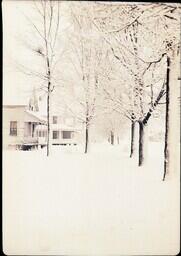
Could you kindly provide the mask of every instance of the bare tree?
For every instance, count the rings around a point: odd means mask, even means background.
[[[177,156],[173,153],[175,149],[177,141],[174,138],[177,138],[176,133],[177,135],[176,130],[173,138],[173,133],[172,134],[173,126],[173,122],[174,120],[177,125],[177,120],[172,119],[175,117],[174,113],[174,109],[178,109],[176,97],[178,98],[177,91],[178,93],[178,85],[177,87],[179,80],[178,81],[179,73],[179,65],[178,67],[179,61],[180,49],[177,47],[171,48],[171,51],[168,53],[167,58],[167,62],[166,83],[166,99],[165,120],[165,134],[164,155],[164,164],[163,181],[164,181],[166,176],[169,172],[169,171],[171,164],[171,158]],[[176,91],[176,93],[173,92]]]
[[[85,128],[85,148],[84,152],[87,153],[90,138],[89,137],[89,130],[96,113],[97,102],[100,83],[101,65],[106,56],[105,53],[105,48],[99,34],[94,30],[93,26],[92,21],[94,14],[94,10],[92,4],[88,3],[74,3],[71,7],[71,14],[72,26],[73,30],[70,35],[70,43],[72,51],[69,57],[71,63],[74,70],[79,81],[75,88],[78,94],[75,98],[74,105],[72,111],[78,113],[74,114],[77,115],[79,120],[84,124]],[[74,106],[78,105],[78,107]]]
[[[148,4],[135,5],[133,4],[128,4],[123,6],[119,5],[110,5],[101,9],[107,9],[106,14],[101,16],[96,20],[96,24],[104,35],[105,40],[110,46],[114,56],[120,63],[120,65],[124,65],[132,75],[134,79],[133,85],[134,89],[134,107],[133,105],[135,119],[131,124],[132,137],[131,148],[131,156],[133,152],[134,130],[134,125],[135,121],[139,123],[139,166],[143,165],[144,157],[144,131],[149,119],[160,100],[165,94],[165,87],[164,77],[162,77],[162,85],[155,98],[153,103],[153,94],[150,95],[152,99],[152,106],[147,110],[148,102],[145,102],[147,92],[147,88],[143,76],[150,71],[150,67],[154,64],[160,63],[166,54],[166,52],[162,50],[164,38],[168,38],[171,36],[166,33],[161,38],[157,32],[161,30],[158,24],[161,24],[163,30],[168,32],[169,28],[175,26],[173,22],[177,23],[177,28],[178,26],[178,13],[180,12],[180,8],[176,5]],[[143,46],[145,45],[153,49],[151,55],[149,56],[144,55]],[[178,38],[178,29],[173,32],[177,33],[174,39]],[[117,17],[116,12],[124,14]],[[155,40],[151,40],[152,36],[157,39],[155,44]],[[165,21],[163,25],[163,20],[169,20],[170,24]],[[150,45],[150,42],[154,42],[154,45]],[[160,29],[155,31],[155,27]],[[111,15],[114,11],[114,16]]]
[[[34,36],[34,39],[29,42],[25,42],[27,48],[33,52],[35,57],[37,56],[41,57],[41,64],[38,69],[35,65],[35,67],[26,67],[21,64],[21,69],[26,75],[33,76],[37,77],[40,81],[40,85],[37,89],[42,91],[46,94],[47,98],[47,145],[47,157],[50,153],[51,141],[51,99],[52,93],[57,83],[56,76],[56,68],[58,60],[60,57],[60,51],[58,45],[58,40],[60,25],[60,1],[42,0],[39,1],[33,1],[34,14],[36,18],[31,20],[28,15],[24,14],[26,18],[31,26],[33,35],[31,33],[31,37]]]

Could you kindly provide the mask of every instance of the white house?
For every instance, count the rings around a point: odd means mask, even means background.
[[[68,116],[70,117],[65,117],[58,115],[53,115],[51,119],[51,125],[50,123],[51,131],[51,143],[54,145],[75,145],[79,143],[80,132],[80,128],[76,123],[76,122],[75,118]],[[39,143],[44,146],[47,142],[47,125],[43,125],[41,124],[36,127],[36,133],[39,139]]]
[[[36,127],[41,124],[46,124],[46,119],[40,116],[37,112],[31,111],[30,111],[26,105],[3,105],[3,148],[27,149],[31,147],[37,147],[38,145],[38,138],[35,131]]]
[[[3,105],[3,148],[27,149],[40,146],[42,147],[47,145],[47,117],[41,114],[39,110],[38,101],[35,94],[33,90],[33,94],[29,101],[29,104],[25,105]],[[62,113],[54,113],[51,119],[51,143],[54,145],[68,145],[72,144],[75,145],[79,142],[80,132],[80,128],[76,123],[76,119],[66,112]]]

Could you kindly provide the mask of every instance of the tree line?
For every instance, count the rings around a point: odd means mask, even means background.
[[[51,140],[50,134],[51,130],[51,107],[54,91],[61,93],[69,109],[85,127],[85,154],[89,148],[90,135],[89,131],[92,124],[99,116],[107,116],[110,124],[110,140],[113,145],[115,128],[120,126],[123,118],[129,119],[131,136],[130,147],[130,157],[135,156],[135,144],[138,144],[138,165],[143,166],[145,157],[145,138],[151,118],[159,105],[163,105],[165,113],[165,136],[164,159],[164,170],[163,181],[168,172],[170,157],[170,125],[172,121],[170,117],[173,110],[173,103],[177,104],[179,95],[175,95],[174,90],[179,94],[178,88],[180,41],[180,19],[181,7],[175,3],[136,3],[96,2],[71,2],[51,1],[40,0],[42,1],[33,1],[33,6],[38,18],[38,22],[28,18],[38,40],[28,46],[32,53],[42,60],[41,72],[37,70],[31,70],[32,74],[38,76],[42,82],[38,89],[46,92],[47,102],[47,127],[48,131],[47,156],[50,154]],[[139,137],[137,142],[135,134],[136,124],[139,128]],[[69,92],[71,86],[73,86],[74,93],[72,98]]]

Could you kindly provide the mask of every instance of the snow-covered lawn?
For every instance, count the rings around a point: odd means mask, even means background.
[[[90,154],[85,155],[82,148],[77,146],[55,146],[51,156],[47,158],[45,149],[37,151],[5,151],[3,157],[3,224],[4,252],[8,254],[25,255],[39,254],[44,255],[68,255],[72,254],[77,255],[83,254],[92,255],[98,254],[137,255],[175,255],[179,249],[179,176],[177,172],[167,178],[165,182],[162,181],[163,167],[163,147],[158,143],[150,143],[150,158],[144,167],[137,167],[137,161],[129,158],[129,149],[124,142],[114,146],[105,143],[91,146]]]

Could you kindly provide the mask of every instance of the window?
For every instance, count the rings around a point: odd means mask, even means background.
[[[39,137],[46,137],[46,131],[42,130],[39,130]]]
[[[63,131],[62,134],[62,138],[65,139],[71,139],[71,131]]]
[[[10,135],[13,136],[17,136],[17,121],[10,121]]]
[[[58,117],[57,116],[53,116],[53,124],[57,124],[58,120]]]
[[[59,131],[53,131],[53,139],[58,139],[59,137]]]
[[[35,133],[35,124],[33,122],[32,127],[32,137],[34,137]]]

